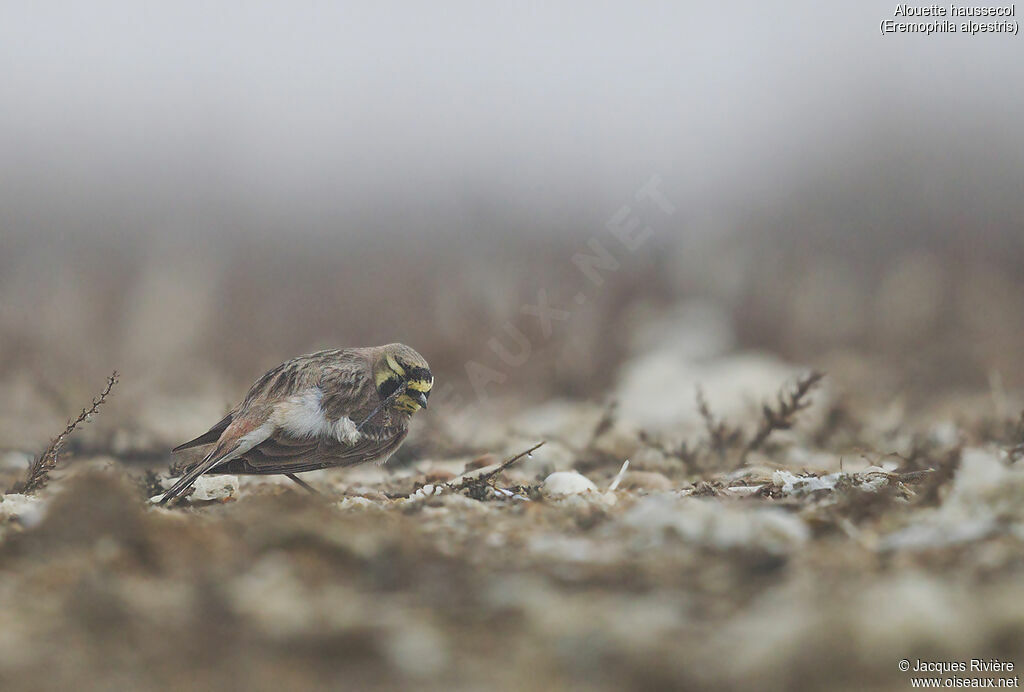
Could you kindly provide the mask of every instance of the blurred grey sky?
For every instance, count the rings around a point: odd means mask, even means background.
[[[911,160],[919,183],[937,194],[1020,175],[1024,138],[1021,131],[1024,67],[1021,39],[1007,36],[879,36],[878,21],[892,16],[896,3],[730,2],[399,3],[395,2],[112,2],[4,3],[0,15],[0,233],[109,230],[127,233],[239,230],[358,232],[384,212],[383,226],[423,232],[488,215],[494,205],[522,210],[545,231],[603,221],[651,173],[658,172],[690,216],[717,215],[748,204],[784,206],[795,187],[841,169]]]

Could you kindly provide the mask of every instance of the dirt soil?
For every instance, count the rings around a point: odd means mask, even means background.
[[[169,455],[158,444],[149,455],[131,447],[113,426],[85,428],[48,485],[34,495],[8,494],[0,505],[0,688],[5,690],[84,689],[616,689],[906,689],[910,675],[897,670],[899,660],[1019,659],[1024,643],[1024,425],[1014,416],[984,415],[952,421],[941,416],[868,415],[820,382],[798,400],[800,383],[791,377],[765,410],[730,419],[695,401],[692,423],[645,430],[609,406],[558,401],[514,417],[498,416],[457,440],[460,422],[426,417],[396,464],[308,474],[315,496],[283,479],[210,476],[178,506],[159,508],[149,500],[167,485]],[[3,463],[8,486],[21,477],[25,456],[8,454]],[[547,444],[491,476],[498,463],[542,440]]]

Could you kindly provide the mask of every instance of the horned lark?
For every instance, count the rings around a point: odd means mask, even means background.
[[[322,351],[293,359],[267,372],[252,386],[242,403],[207,432],[175,448],[174,452],[204,445],[214,445],[212,451],[190,468],[160,500],[160,505],[186,491],[199,476],[210,471],[244,474],[284,474],[306,488],[306,484],[292,474],[313,470],[376,461],[382,464],[398,449],[408,432],[412,414],[426,405],[434,379],[424,358],[410,347],[396,343],[383,346]]]

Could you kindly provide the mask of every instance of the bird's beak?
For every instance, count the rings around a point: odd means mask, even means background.
[[[410,397],[415,401],[423,408],[427,408],[427,398],[424,392],[416,391],[414,396]],[[409,394],[408,390],[406,394]]]

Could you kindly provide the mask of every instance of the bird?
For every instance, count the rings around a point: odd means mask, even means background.
[[[413,414],[427,405],[434,379],[426,360],[412,348],[398,342],[379,346],[325,350],[294,358],[268,371],[254,383],[241,403],[203,434],[172,449],[173,453],[211,444],[214,448],[200,461],[186,468],[184,474],[159,500],[160,506],[186,492],[200,475],[209,472],[240,474],[283,474],[309,491],[313,489],[294,474],[314,470],[355,465],[373,461],[383,464],[399,448],[407,436]]]

